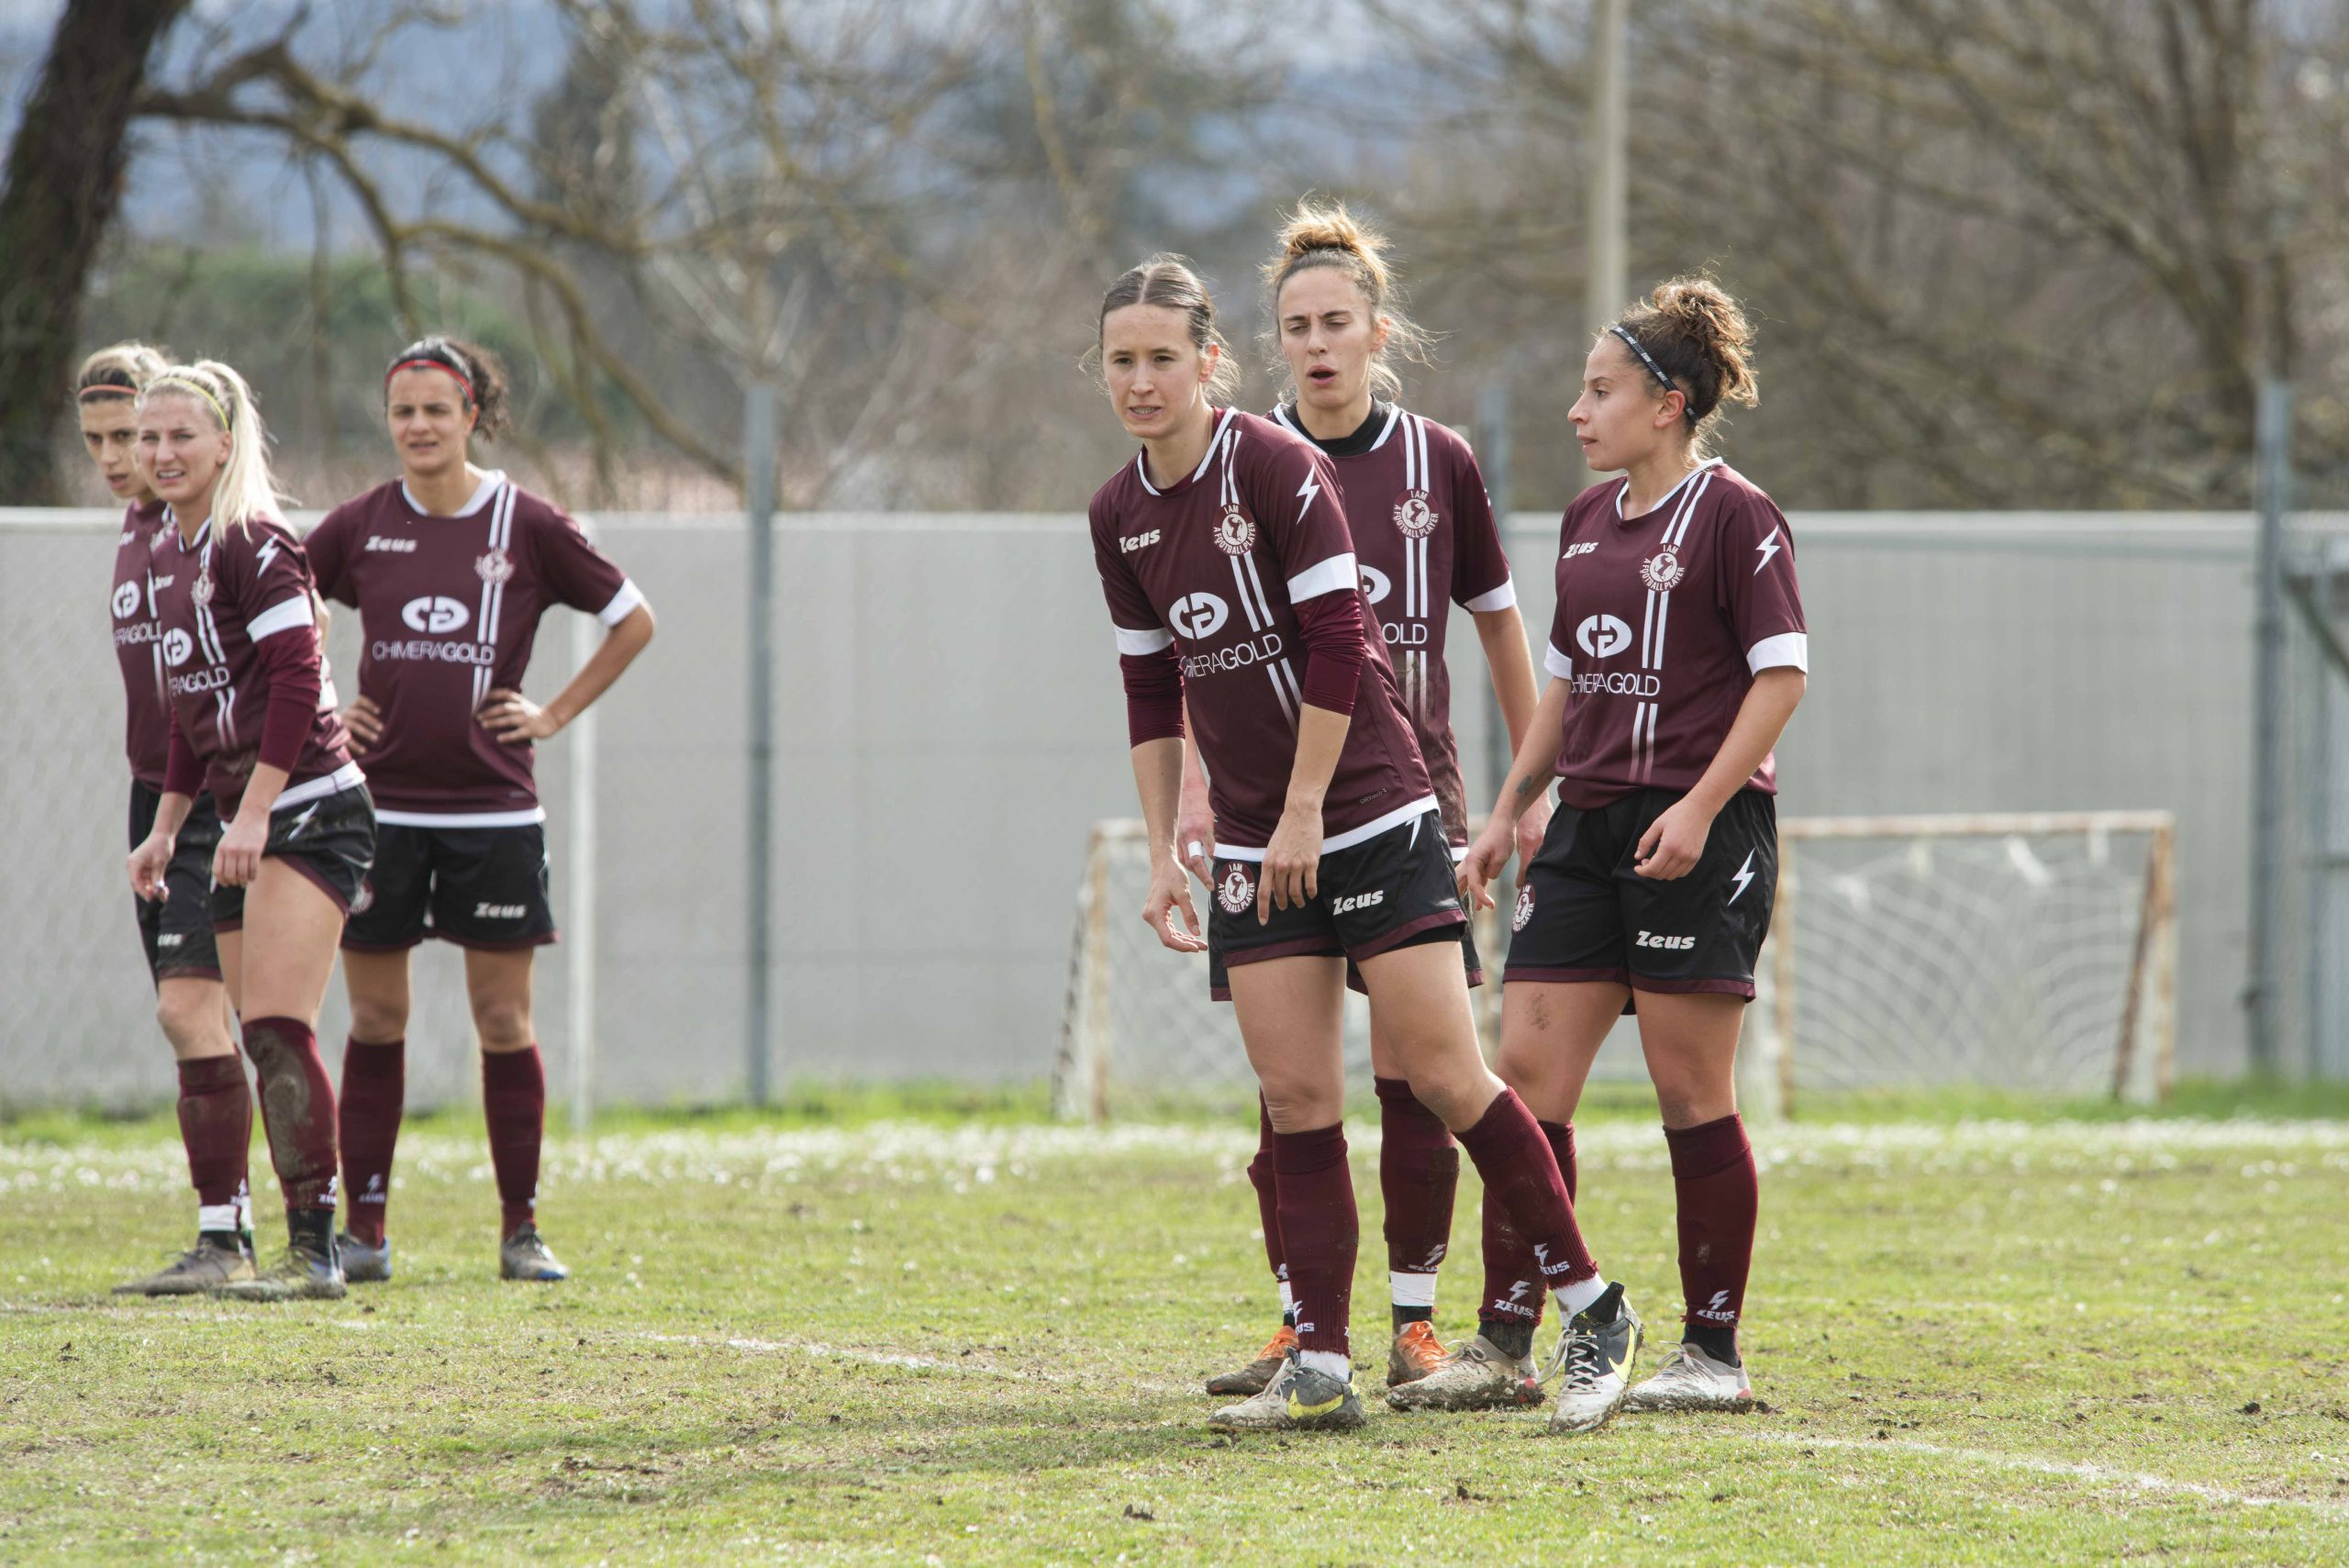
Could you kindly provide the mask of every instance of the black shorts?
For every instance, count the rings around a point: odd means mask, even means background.
[[[166,898],[152,901],[134,896],[139,930],[153,981],[174,978],[219,980],[221,976],[209,900],[212,863],[222,827],[209,794],[197,794],[177,837],[174,853],[165,873]],[[134,779],[130,796],[128,841],[134,851],[151,832],[162,793]]]
[[[1358,844],[1324,854],[1319,864],[1316,897],[1301,906],[1268,909],[1269,918],[1260,925],[1254,913],[1262,865],[1254,862],[1219,859],[1212,863],[1217,880],[1208,921],[1211,995],[1228,1000],[1227,967],[1281,957],[1317,955],[1344,957],[1351,971],[1355,962],[1419,942],[1460,940],[1466,934],[1466,917],[1457,892],[1448,844],[1433,812]]]
[[[1457,939],[1461,947],[1466,983],[1471,989],[1482,986],[1485,981],[1484,965],[1474,937],[1473,923],[1464,923],[1457,928]],[[1211,949],[1209,962],[1209,988],[1211,1000],[1230,1002],[1227,970],[1220,952]],[[1350,956],[1346,965],[1346,984],[1350,990],[1367,995],[1367,989],[1355,962]],[[1397,945],[1408,946],[1423,940],[1453,940],[1453,932],[1443,929],[1429,929]]]
[[[364,952],[406,951],[430,936],[470,949],[497,951],[524,949],[557,940],[543,824],[476,828],[442,828],[385,823],[379,829],[375,859],[363,897],[353,908],[341,945],[347,950]]]
[[[1520,890],[1504,982],[1609,982],[1655,993],[1720,993],[1753,998],[1754,970],[1774,905],[1778,859],[1774,797],[1742,789],[1714,819],[1699,862],[1683,878],[1658,882],[1631,869],[1638,841],[1655,818],[1684,796],[1679,792],[1648,788],[1589,811],[1560,805]]]
[[[376,830],[372,797],[362,784],[273,813],[263,857],[281,859],[324,891],[347,916],[361,894],[373,853]],[[222,933],[241,929],[246,888],[215,884],[210,894],[214,928]]]

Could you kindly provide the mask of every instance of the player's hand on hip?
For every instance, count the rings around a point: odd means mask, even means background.
[[[1709,838],[1711,816],[1685,796],[1659,816],[1642,835],[1635,851],[1633,870],[1642,876],[1653,880],[1674,880],[1685,876],[1700,861]]]
[[[1487,822],[1456,871],[1458,892],[1472,912],[1495,906],[1488,886],[1508,864],[1512,850],[1513,832],[1505,822]]]
[[[550,739],[562,729],[562,722],[515,689],[492,689],[479,713],[479,721],[503,744],[521,744]]]
[[[1171,858],[1154,865],[1142,916],[1165,948],[1181,952],[1197,952],[1207,950],[1183,868]],[[1183,923],[1178,928],[1173,917],[1178,910]]]
[[[1257,910],[1260,925],[1266,923],[1272,908],[1301,907],[1318,894],[1318,872],[1322,837],[1322,815],[1318,807],[1293,805],[1286,806],[1265,851],[1258,890]]]
[[[225,829],[215,854],[213,872],[215,882],[227,886],[247,886],[255,879],[266,845],[270,825],[266,816],[257,820],[241,809]]]
[[[130,883],[136,896],[150,902],[166,900],[169,894],[164,875],[175,849],[175,840],[151,832],[128,857],[127,867]]]
[[[1196,802],[1186,794],[1179,806],[1174,827],[1174,855],[1178,862],[1198,879],[1203,888],[1212,891],[1215,878],[1211,856],[1215,837],[1213,814],[1204,802]]]
[[[381,710],[373,700],[362,695],[355,698],[341,713],[342,722],[351,740],[351,750],[354,753],[362,752],[377,743],[384,734],[384,723]]]

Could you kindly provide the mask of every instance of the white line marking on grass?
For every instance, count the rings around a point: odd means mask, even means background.
[[[2040,1456],[1950,1446],[1907,1439],[1857,1440],[1792,1433],[1747,1431],[1736,1435],[1742,1440],[1859,1452],[1901,1451],[1932,1458],[2071,1479],[2168,1496],[2189,1496],[2210,1502],[2254,1507],[2303,1507],[2331,1517],[2349,1517],[2349,1508],[2322,1499],[2260,1496],[2199,1483],[2180,1481],[2143,1472],[2122,1470],[2089,1462],[2059,1461]]]
[[[774,1340],[751,1337],[677,1335],[643,1332],[621,1336],[630,1341],[682,1345],[706,1349],[728,1349],[759,1354],[797,1352],[819,1359],[840,1360],[870,1365],[913,1370],[931,1370],[1069,1388],[1084,1388],[1095,1380],[1040,1371],[1003,1367],[974,1357],[934,1358],[841,1346],[817,1341]],[[1134,1378],[1119,1385],[1138,1393],[1161,1396],[1190,1393],[1195,1385]]]

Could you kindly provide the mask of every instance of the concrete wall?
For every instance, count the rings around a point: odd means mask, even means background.
[[[1116,663],[1080,518],[842,515],[784,522],[777,549],[776,1077],[1033,1078],[1050,1067],[1086,823],[1133,812]],[[1781,755],[1790,814],[2170,806],[2181,822],[2180,1061],[2188,1073],[2225,1073],[2240,1067],[2250,720],[2250,528],[2243,517],[1833,516],[1793,519],[1814,643],[1811,694]],[[606,1097],[653,1101],[731,1095],[743,1084],[745,537],[739,519],[607,517],[596,531],[656,606],[660,639],[599,708],[600,1090]],[[160,1098],[167,1084],[120,880],[119,697],[101,627],[113,518],[0,513],[0,643],[17,674],[0,689],[0,781],[36,840],[37,874],[13,878],[0,932],[0,1100]],[[419,959],[417,1095],[467,1095],[473,1080],[453,953],[429,946]],[[1546,635],[1554,518],[1518,517],[1508,529],[1530,628]],[[1484,682],[1464,616],[1453,630],[1463,751],[1483,795]],[[555,949],[541,968],[540,1025],[555,1075],[567,1072],[566,950]],[[574,734],[543,749],[560,900],[569,882],[567,747]],[[532,691],[551,694],[571,667],[569,617],[543,629]],[[355,616],[342,616],[330,643],[346,684],[355,677]]]

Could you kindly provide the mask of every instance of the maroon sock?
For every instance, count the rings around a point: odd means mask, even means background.
[[[239,1229],[234,1212],[246,1180],[251,1127],[251,1092],[239,1058],[231,1055],[178,1062],[179,1091],[177,1112],[194,1185],[203,1209],[228,1212],[228,1225],[206,1224],[206,1229],[232,1232]]]
[[[1459,1150],[1442,1120],[1415,1098],[1406,1080],[1375,1077],[1373,1082],[1380,1104],[1382,1134],[1380,1177],[1385,1207],[1385,1235],[1390,1273],[1433,1274],[1438,1270],[1448,1250],[1459,1168]]]
[[[1274,1279],[1277,1284],[1287,1284],[1289,1276],[1281,1238],[1275,1165],[1275,1137],[1267,1108],[1260,1095],[1260,1140],[1258,1151],[1247,1168],[1248,1178],[1256,1192],[1266,1257]]]
[[[262,1117],[283,1195],[288,1209],[337,1207],[336,1097],[311,1027],[297,1019],[279,1017],[246,1019],[241,1029],[245,1052],[253,1062],[259,1084]]]
[[[1486,1273],[1485,1300],[1478,1316],[1484,1321],[1540,1323],[1546,1292],[1542,1287],[1531,1250],[1511,1225],[1506,1210],[1488,1190],[1483,1207],[1483,1229]],[[1572,1123],[1538,1122],[1550,1145],[1570,1203],[1577,1193],[1578,1167]]]
[[[384,1241],[389,1183],[404,1106],[404,1040],[368,1044],[353,1038],[347,1041],[340,1088],[339,1125],[349,1233],[374,1247]]]
[[[536,1043],[518,1051],[482,1053],[484,1101],[492,1160],[502,1206],[502,1235],[511,1236],[521,1225],[533,1222],[543,1131],[545,1092],[542,1061]]]
[[[1477,1123],[1458,1136],[1486,1185],[1489,1200],[1497,1198],[1532,1252],[1541,1290],[1555,1290],[1573,1282],[1596,1276],[1598,1271],[1580,1233],[1554,1153],[1535,1118],[1510,1088],[1504,1087]]]
[[[1665,1130],[1676,1191],[1680,1269],[1686,1306],[1684,1321],[1691,1330],[1708,1331],[1708,1338],[1733,1344],[1750,1268],[1758,1207],[1758,1173],[1741,1118],[1736,1114],[1693,1128]]]
[[[1280,1226],[1297,1310],[1299,1348],[1304,1351],[1351,1353],[1348,1329],[1351,1290],[1358,1247],[1358,1222],[1342,1123],[1309,1131],[1274,1134]]]

